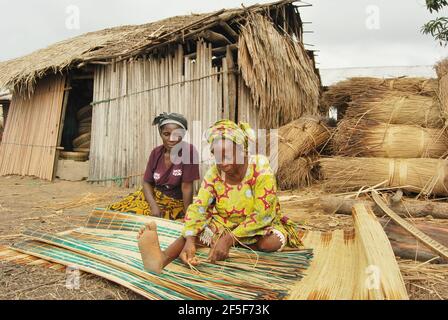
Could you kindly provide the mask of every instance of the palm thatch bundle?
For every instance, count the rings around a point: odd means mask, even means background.
[[[314,181],[318,180],[317,159],[316,155],[311,157],[301,157],[296,159],[286,166],[280,167],[276,174],[277,178],[278,185],[281,190],[297,189],[301,187],[307,187],[311,185]]]
[[[395,124],[410,124],[422,126],[430,128],[441,128],[444,123],[442,116],[441,107],[437,97],[431,97],[414,94],[408,94],[398,91],[387,91],[389,92],[378,93],[372,92],[356,97],[349,103],[345,113],[345,118],[361,118]]]
[[[407,125],[396,125],[364,120],[346,119],[341,122],[331,140],[331,147],[335,155],[353,157],[373,157],[396,158],[439,158],[445,156],[448,150],[448,136],[445,129],[430,129],[417,126]]]
[[[305,116],[293,121],[286,125],[279,128],[278,131],[271,133],[271,137],[268,141],[274,140],[277,144],[278,150],[275,150],[273,143],[269,146],[270,162],[274,169],[282,170],[282,168],[290,166],[291,164],[296,158],[307,155],[313,152],[319,152],[318,148],[326,143],[329,139],[331,135],[329,130],[322,120],[315,116]]]
[[[440,102],[441,102],[442,108],[444,115],[445,118],[448,118],[448,58],[446,58],[438,63],[436,66],[436,71],[438,76],[439,82],[438,94]]]
[[[440,159],[427,159],[423,158],[403,159],[375,158],[364,158],[334,157],[332,158],[323,158],[319,160],[321,174],[324,180],[325,187],[330,191],[352,191],[374,187],[400,187],[407,191],[421,194],[427,196],[433,195],[444,196],[448,196],[448,160]]]
[[[252,14],[243,27],[239,38],[238,63],[245,83],[250,89],[255,106],[260,110],[260,122],[267,128],[277,128],[305,114],[317,114],[320,94],[320,81],[314,69],[313,64],[302,44],[292,40],[290,36],[279,32],[270,20],[259,14]]]
[[[347,80],[342,81],[330,87],[329,90],[324,93],[321,102],[322,106],[327,109],[332,106],[338,107],[348,103],[353,100],[364,95],[369,92],[376,95],[390,91],[396,91],[407,94],[412,94],[433,97],[437,95],[438,86],[438,82],[436,79],[432,79],[412,77],[388,78],[358,77],[354,77]]]

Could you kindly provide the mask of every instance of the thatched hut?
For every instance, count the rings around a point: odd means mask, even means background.
[[[55,177],[56,166],[61,155],[75,160],[85,160],[88,156],[89,180],[95,182],[119,181],[131,186],[140,183],[150,149],[160,143],[150,124],[151,118],[163,111],[184,113],[189,121],[200,120],[199,124],[191,124],[192,140],[195,144],[201,140],[201,132],[211,123],[222,118],[248,121],[254,128],[276,128],[305,114],[317,114],[320,86],[319,74],[315,66],[313,52],[305,49],[302,42],[303,30],[298,7],[306,5],[287,0],[273,3],[210,13],[174,17],[142,25],[117,27],[89,33],[58,43],[20,58],[0,63],[0,87],[5,86],[14,91],[8,124],[5,129],[4,140],[0,147],[0,174],[31,175],[50,180]]]

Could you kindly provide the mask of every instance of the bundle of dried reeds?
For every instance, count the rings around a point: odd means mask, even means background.
[[[414,94],[431,97],[436,96],[438,84],[436,79],[406,77],[396,78],[390,78],[354,77],[331,86],[323,95],[321,105],[327,109],[332,106],[340,106],[349,102],[359,97],[364,95],[368,92],[378,94],[390,91],[397,91],[408,94]]]
[[[443,113],[445,118],[448,118],[448,58],[446,58],[438,63],[436,66],[436,71],[438,76],[439,82],[438,92],[438,96],[442,106]]]
[[[267,128],[276,128],[298,118],[304,114],[318,114],[320,87],[320,81],[314,70],[313,64],[302,44],[292,40],[290,36],[281,34],[267,18],[259,14],[253,14],[247,20],[246,25],[242,26],[242,31],[239,39],[238,62],[245,83],[250,89],[255,106],[260,109],[260,121]]]
[[[339,156],[360,157],[410,158],[438,158],[447,154],[448,148],[448,136],[445,129],[430,129],[417,126],[407,125],[396,125],[364,120],[346,119],[340,123],[331,140],[331,146],[334,154]]]
[[[374,187],[401,187],[406,191],[418,193],[426,196],[433,195],[448,196],[448,160],[419,158],[405,159],[369,158],[333,157],[335,158],[321,158],[319,161],[321,173],[325,182],[324,184],[327,189],[333,191],[350,191]]]
[[[356,118],[361,118],[379,121],[394,124],[409,124],[418,125],[431,128],[439,128],[443,126],[444,122],[442,115],[442,110],[439,102],[437,98],[414,94],[406,94],[399,91],[377,92],[373,91],[357,97],[353,98],[352,102],[348,103],[348,107],[345,112],[345,117]]]
[[[311,157],[301,157],[296,159],[286,166],[280,167],[276,174],[279,188],[283,190],[296,189],[300,187],[309,187],[312,183],[318,179],[317,160],[317,156]]]
[[[310,154],[311,152],[320,151],[316,149],[328,141],[331,135],[329,130],[323,122],[318,117],[310,116],[304,116],[279,128],[277,132],[271,134],[277,138],[278,151],[274,150],[274,148],[270,148],[270,162],[274,169],[280,168],[289,167],[294,160],[299,157]],[[270,137],[269,141],[274,138]]]
[[[354,230],[340,229],[329,232],[312,231],[308,230],[304,233],[302,240],[306,247],[313,248],[313,260],[305,277],[292,288],[289,299],[338,300],[380,300],[409,299],[390,243],[382,227],[369,208],[358,204],[353,209]]]

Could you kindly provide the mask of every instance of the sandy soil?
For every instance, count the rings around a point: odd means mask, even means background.
[[[19,240],[22,232],[27,229],[36,229],[49,232],[59,232],[75,228],[83,225],[91,209],[95,207],[101,207],[127,194],[129,190],[111,187],[107,188],[82,182],[56,181],[52,183],[28,177],[10,177],[0,177],[0,244],[7,245]],[[11,263],[0,262],[0,299],[100,299],[142,299],[140,296],[123,287],[93,275],[84,273],[80,276],[80,290],[70,290],[65,287],[65,272],[56,271],[45,268],[18,265]]]
[[[28,177],[0,177],[0,245],[7,246],[22,238],[21,233],[27,229],[36,229],[53,233],[69,230],[83,225],[90,211],[96,207],[103,207],[128,194],[131,190],[114,187],[105,187],[82,182],[55,181],[51,183]],[[91,274],[81,273],[80,290],[70,290],[65,287],[65,272],[57,271],[39,267],[24,266],[2,261],[0,261],[0,299],[142,299],[142,297],[123,287]],[[331,215],[323,214],[315,204],[315,199],[321,192],[319,188],[312,188],[296,192],[281,192],[282,197],[294,196],[294,201],[289,201],[283,208],[284,212],[294,220],[303,224],[305,228],[324,231],[352,227],[351,216]],[[411,297],[415,299],[448,299],[448,266],[432,266],[428,268],[413,268],[419,265],[408,261],[400,261]]]

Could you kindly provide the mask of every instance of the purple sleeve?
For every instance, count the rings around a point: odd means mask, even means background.
[[[153,176],[154,165],[155,153],[155,148],[151,153],[148,161],[144,175],[144,181],[152,185],[156,184],[155,183]]]
[[[199,166],[199,155],[196,149],[193,145],[190,145],[190,159],[189,163],[184,163],[183,165],[182,182],[192,182],[200,179]]]

